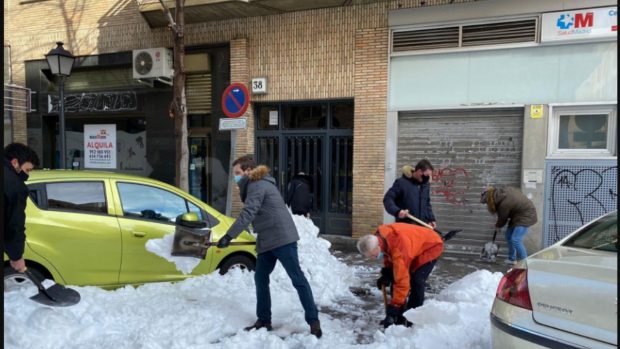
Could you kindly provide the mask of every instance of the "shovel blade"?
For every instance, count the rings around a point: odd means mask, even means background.
[[[442,237],[443,240],[446,241],[450,240],[452,238],[458,233],[462,231],[462,229],[457,229],[459,230],[452,230],[447,233],[444,235]]]
[[[61,307],[70,306],[78,303],[81,299],[80,294],[76,291],[58,284],[56,284],[44,290],[40,291],[35,295],[29,298],[33,300],[44,305]]]
[[[176,225],[175,232],[171,254],[173,256],[177,256],[192,257],[201,259],[205,259],[207,251],[207,247],[204,246],[208,244],[210,237],[210,229],[194,229]]]

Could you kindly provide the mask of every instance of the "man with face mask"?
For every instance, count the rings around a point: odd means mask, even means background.
[[[386,317],[382,322],[385,328],[394,324],[410,326],[410,324],[402,315],[406,310],[419,307],[423,304],[425,296],[425,287],[426,281],[443,251],[443,241],[439,235],[429,228],[405,223],[394,223],[379,226],[374,234],[361,237],[356,245],[360,253],[366,257],[381,260],[384,266],[381,270],[381,276],[377,281],[377,288],[393,286],[392,299],[386,310]]]
[[[243,156],[233,161],[233,172],[235,181],[239,188],[240,197],[244,205],[238,217],[218,243],[217,248],[225,248],[235,238],[252,223],[254,231],[257,235],[256,249],[257,253],[256,271],[254,275],[257,299],[256,309],[257,321],[252,325],[244,329],[248,331],[264,328],[268,331],[272,331],[271,318],[271,301],[269,285],[270,275],[278,260],[282,264],[298,294],[305,313],[305,320],[310,326],[310,333],[320,338],[322,334],[317,310],[310,285],[300,267],[297,249],[297,243],[299,236],[293,219],[275,183],[275,179],[269,174],[269,168],[263,165],[257,166],[251,156]]]
[[[5,252],[9,258],[11,267],[19,272],[23,272],[27,269],[23,257],[25,245],[25,211],[28,194],[28,189],[24,182],[28,179],[29,172],[40,163],[37,155],[32,149],[21,143],[13,143],[6,146],[3,151],[4,159],[4,240]]]
[[[428,160],[424,159],[419,162],[413,170],[411,166],[404,166],[402,170],[402,176],[395,181],[390,189],[385,193],[383,201],[385,210],[390,214],[395,217],[396,222],[401,222],[413,224],[418,224],[407,217],[408,213],[436,228],[436,221],[430,201],[430,184],[434,168]]]

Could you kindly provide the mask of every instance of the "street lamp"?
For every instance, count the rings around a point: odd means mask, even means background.
[[[66,169],[65,123],[64,110],[64,81],[71,73],[75,58],[71,53],[63,48],[63,42],[58,41],[56,48],[52,49],[49,53],[45,55],[50,69],[53,75],[58,76],[60,81],[59,110],[59,114],[60,128],[59,132],[60,144],[60,169]]]

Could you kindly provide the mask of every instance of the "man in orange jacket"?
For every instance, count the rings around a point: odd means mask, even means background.
[[[437,260],[443,251],[443,241],[437,233],[430,229],[420,226],[403,223],[380,225],[375,233],[361,237],[357,244],[358,251],[366,257],[383,260],[384,266],[381,271],[381,276],[377,281],[377,287],[381,289],[383,285],[387,287],[393,284],[392,299],[386,310],[386,318],[382,322],[385,328],[393,324],[407,324],[402,315],[406,310],[421,306],[424,301],[425,284],[427,279],[434,267]]]

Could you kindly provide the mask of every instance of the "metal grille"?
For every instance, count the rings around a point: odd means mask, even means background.
[[[471,253],[479,253],[483,245],[491,239],[496,217],[488,213],[485,205],[479,203],[480,193],[488,185],[507,185],[519,187],[520,182],[523,124],[523,108],[501,109],[450,110],[415,112],[406,112],[399,115],[399,129],[397,159],[397,177],[401,177],[401,168],[405,165],[415,166],[420,159],[428,159],[434,166],[433,182],[431,188],[431,201],[440,231],[463,229],[456,237],[446,244],[446,249],[456,252]],[[497,236],[502,255],[505,250],[504,236]]]
[[[617,209],[617,164],[615,160],[556,159],[558,160],[547,160],[545,169],[544,242],[544,247],[549,246],[565,237],[578,228],[599,216]]]
[[[331,140],[331,145],[330,149],[331,153],[331,196],[329,200],[329,212],[352,213],[352,162],[353,146],[352,137],[348,136],[334,136],[330,138]]]
[[[392,51],[395,52],[465,47],[516,43],[537,41],[537,18],[532,18],[523,20],[470,25],[399,31],[394,31],[392,35]]]
[[[322,210],[322,183],[324,179],[321,172],[321,168],[323,148],[323,138],[320,136],[285,136],[286,148],[286,160],[288,164],[286,176],[285,195],[288,195],[288,184],[294,175],[300,172],[303,172],[311,177],[312,182],[311,185],[313,189],[312,211],[316,212]]]
[[[521,42],[536,42],[536,19],[530,19],[530,20],[496,23],[465,26],[462,29],[462,46],[473,46],[486,45],[503,44]]]
[[[4,83],[4,112],[31,112],[31,90],[17,85],[8,84]]]
[[[279,164],[279,140],[278,136],[269,137],[268,135],[263,137],[257,137],[256,143],[257,155],[257,163],[267,165],[271,170],[272,175],[275,179],[279,189],[281,181],[279,177],[278,173],[280,173]]]
[[[421,30],[393,32],[393,51],[395,52],[413,50],[422,50],[459,47],[459,27],[450,27],[446,28],[442,28]]]

